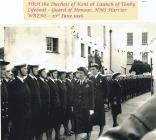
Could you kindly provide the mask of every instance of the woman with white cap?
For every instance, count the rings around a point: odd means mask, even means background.
[[[48,129],[49,123],[49,117],[50,101],[50,89],[46,81],[47,76],[46,69],[42,67],[40,67],[38,71],[38,77],[39,75],[38,79],[40,91],[41,103],[41,113],[40,115],[41,119],[40,124],[41,122],[41,133],[47,132],[46,133],[47,138],[48,140],[52,139],[50,137],[50,133]]]
[[[59,91],[58,87],[57,82],[58,71],[55,69],[51,70],[50,69],[48,74],[49,76],[48,82],[47,82],[49,86],[50,90],[50,101],[51,99],[50,106],[50,120],[49,124],[51,129],[51,133],[52,135],[52,130],[54,127],[55,131],[55,140],[60,140],[60,124],[61,112],[62,114],[61,109],[61,102],[59,96]]]
[[[31,116],[31,95],[30,90],[27,84],[24,79],[27,74],[27,71],[26,64],[17,64],[19,65],[15,65],[15,67],[17,71],[17,75],[13,81],[9,83],[8,87],[9,95],[9,118],[10,124],[12,123],[11,131],[9,136],[9,140],[30,140]]]

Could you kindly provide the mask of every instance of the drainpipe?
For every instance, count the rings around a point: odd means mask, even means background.
[[[112,69],[112,30],[110,28],[109,32],[110,36],[110,71],[113,72],[114,72]]]
[[[154,91],[153,90],[153,72],[152,74],[153,69],[153,65],[152,58],[150,59],[151,71],[151,96],[152,96]]]

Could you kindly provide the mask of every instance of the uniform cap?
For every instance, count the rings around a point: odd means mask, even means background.
[[[122,73],[116,72],[114,73],[113,73],[112,77],[113,79],[117,76],[121,74]]]
[[[96,67],[98,70],[99,66],[97,63],[91,63],[90,68],[92,67]]]
[[[54,70],[49,70],[49,73],[52,73],[58,70],[56,69],[52,69]]]
[[[28,68],[38,68],[40,66],[36,64],[37,65],[33,64],[35,65],[29,64],[28,63]]]
[[[18,68],[26,67],[26,64],[24,63],[19,63],[21,64],[17,64],[13,67]]]
[[[86,68],[84,67],[80,67],[76,70],[81,71],[83,71],[87,77],[88,73],[88,72]]]
[[[5,59],[0,59],[0,65],[7,65],[11,63],[4,60]]]

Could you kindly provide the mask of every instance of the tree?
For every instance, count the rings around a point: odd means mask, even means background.
[[[151,72],[151,68],[149,64],[147,63],[143,63],[142,61],[138,60],[134,60],[133,64],[132,65],[130,71],[129,69],[130,74],[132,71],[135,71],[137,75],[140,74],[142,74],[146,72]]]

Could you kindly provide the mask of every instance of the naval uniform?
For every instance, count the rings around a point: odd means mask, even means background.
[[[42,133],[47,131],[49,127],[49,117],[50,101],[50,89],[47,83],[44,79],[39,77],[38,80],[39,85],[40,89],[41,105],[42,105],[41,109],[40,120],[41,118],[40,124],[41,122],[41,131]]]
[[[107,84],[106,77],[102,76],[104,75],[99,74],[95,77],[93,77],[91,78],[93,82],[94,93],[95,105],[93,119],[93,125],[97,125],[101,126],[105,125],[105,108],[104,103],[106,102],[104,102],[106,98],[107,94]]]
[[[2,140],[8,136],[8,92],[7,87],[4,81],[2,80],[1,82],[0,80],[1,84],[0,86],[1,90],[1,136]]]
[[[22,78],[16,77],[13,81],[9,83],[8,87],[9,97],[9,119],[12,123],[12,128],[10,133],[9,140],[30,140],[30,132],[31,124],[30,126],[31,120],[31,95],[30,90],[26,82],[24,82]]]
[[[40,133],[40,120],[41,106],[41,102],[40,91],[39,84],[36,77],[29,75],[28,75],[26,79],[26,81],[30,89],[31,97],[31,101],[32,117],[31,123],[32,133],[32,137],[34,136],[38,136]]]
[[[89,133],[92,129],[91,123],[90,120],[89,110],[94,110],[94,94],[93,85],[91,81],[89,80],[84,80],[83,82],[79,81],[75,82],[73,90],[74,94],[73,101],[72,105],[73,103],[74,120],[74,130],[75,134],[85,133]]]

